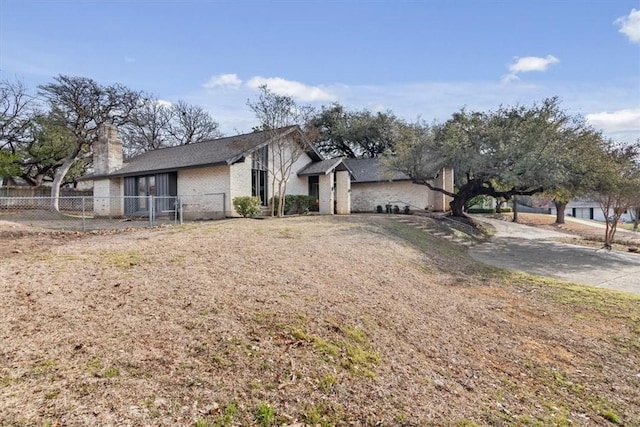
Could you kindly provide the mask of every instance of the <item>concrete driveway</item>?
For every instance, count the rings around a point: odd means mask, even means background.
[[[640,294],[640,254],[626,253],[594,249],[587,247],[556,242],[550,239],[573,237],[571,235],[510,222],[475,216],[476,220],[488,223],[497,229],[496,234],[487,242],[470,248],[470,253],[473,258],[494,266],[550,277],[581,284],[591,285]]]

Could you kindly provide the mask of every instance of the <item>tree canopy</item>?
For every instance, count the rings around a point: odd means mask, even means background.
[[[419,123],[409,127],[407,133],[409,137],[400,138],[395,147],[387,156],[386,163],[392,169],[406,173],[416,182],[453,197],[451,204],[453,215],[464,216],[463,208],[467,200],[480,195],[486,195],[507,200],[516,195],[531,195],[559,186],[565,179],[567,160],[578,153],[578,146],[571,142],[582,127],[574,127],[575,121],[561,109],[557,98],[550,98],[532,106],[501,107],[494,111],[482,112],[461,110],[445,123],[428,127]],[[453,192],[434,186],[432,180],[443,167],[454,168],[457,191]]]
[[[328,157],[346,157],[350,158],[375,157],[382,155],[385,151],[392,147],[398,136],[398,129],[403,122],[390,111],[374,113],[367,110],[355,111],[348,111],[341,105],[336,103],[328,107],[324,107],[308,121],[308,126],[315,130],[314,139],[315,145],[319,151]]]

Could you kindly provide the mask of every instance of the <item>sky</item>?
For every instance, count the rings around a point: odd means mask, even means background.
[[[487,111],[503,106],[530,105],[556,95],[567,113],[581,116],[607,136],[626,143],[640,138],[640,0],[437,0],[409,1],[333,0],[317,1],[133,0],[0,0],[0,79],[20,80],[35,93],[38,85],[49,83],[58,75],[89,77],[104,85],[118,83],[150,94],[165,102],[185,101],[208,110],[226,135],[248,132],[257,122],[246,101],[256,99],[260,85],[266,84],[272,91],[293,97],[299,104],[309,104],[319,108],[337,102],[352,110],[391,111],[405,120],[445,121],[460,109]]]

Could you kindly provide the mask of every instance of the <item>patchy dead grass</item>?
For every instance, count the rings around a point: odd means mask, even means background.
[[[302,217],[277,220],[229,220],[162,229],[102,235],[82,234],[23,234],[3,238],[0,271],[0,419],[2,425],[152,425],[156,426],[309,425],[415,425],[490,426],[640,424],[640,297],[494,269],[472,261],[462,248],[382,215],[344,217]]]

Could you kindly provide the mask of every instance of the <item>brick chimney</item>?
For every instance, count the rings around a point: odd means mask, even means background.
[[[118,136],[117,128],[111,124],[103,124],[98,131],[98,139],[93,148],[93,161],[94,173],[98,175],[108,174],[123,167],[123,158],[122,143]]]

